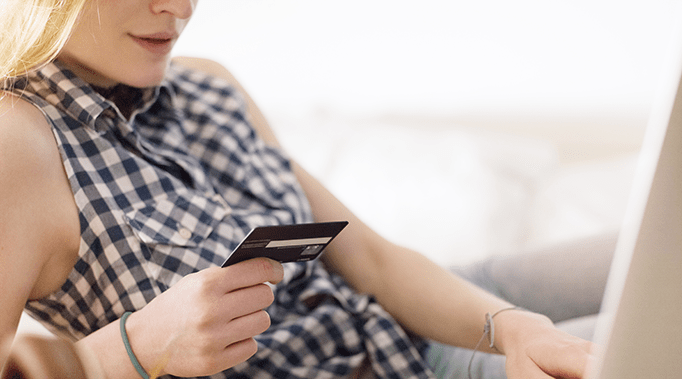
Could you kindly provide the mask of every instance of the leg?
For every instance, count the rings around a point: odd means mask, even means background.
[[[452,269],[455,273],[496,295],[514,304],[535,312],[545,314],[555,322],[598,313],[600,306],[617,238],[615,233],[609,235],[594,237],[549,248],[541,249],[506,257],[495,257],[467,267]]]
[[[436,342],[432,342],[427,353],[426,357],[436,376],[440,379],[468,379],[468,369],[471,361],[471,378],[476,379],[506,379],[505,368],[505,357],[501,355],[497,355],[478,352],[474,355],[473,350],[445,345]]]
[[[553,320],[560,329],[585,339],[591,339],[608,274],[617,236],[613,234],[588,239],[547,249],[538,250],[507,257],[496,257],[467,267],[452,269],[455,273],[496,295],[524,308],[547,315]],[[468,379],[468,365],[473,353],[471,350],[443,345],[433,342],[427,354],[427,359],[440,379]],[[477,353],[472,363],[471,378],[500,379],[506,378],[503,356],[481,353]]]

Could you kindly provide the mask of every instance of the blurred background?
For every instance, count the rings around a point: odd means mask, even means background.
[[[443,265],[462,264],[493,254],[508,254],[526,247],[546,244],[618,228],[622,218],[640,145],[679,13],[676,1],[666,0],[481,0],[473,1],[451,0],[201,0],[191,23],[176,47],[175,54],[212,58],[230,69],[259,105],[290,154],[317,177],[366,222],[388,238],[421,251]]]
[[[196,13],[176,47],[174,54],[212,58],[229,68],[257,102],[288,152],[371,226],[391,240],[416,249],[443,265],[460,265],[495,254],[512,254],[518,250],[618,229],[624,213],[647,120],[679,16],[678,1],[670,0],[418,0],[200,0]],[[25,330],[43,330],[25,316],[21,328]]]

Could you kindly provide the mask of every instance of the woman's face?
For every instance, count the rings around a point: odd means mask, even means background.
[[[190,18],[198,0],[89,0],[86,4],[79,21],[75,27],[69,40],[59,56],[60,61],[64,62],[78,75],[91,84],[106,87],[121,83],[140,88],[158,85],[163,79],[170,57],[171,50]]]

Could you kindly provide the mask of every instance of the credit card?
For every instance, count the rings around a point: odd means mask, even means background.
[[[283,263],[309,261],[318,257],[324,249],[347,225],[347,221],[299,224],[257,227],[252,230],[226,260],[221,267],[224,267],[253,258],[266,257]]]

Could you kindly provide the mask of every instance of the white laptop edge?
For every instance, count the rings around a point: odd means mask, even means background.
[[[661,87],[653,106],[628,207],[622,227],[604,298],[602,313],[595,332],[595,340],[600,348],[597,360],[587,375],[590,379],[667,378],[682,378],[682,85],[680,81],[682,72],[682,26],[672,38],[671,54],[661,76]]]

